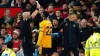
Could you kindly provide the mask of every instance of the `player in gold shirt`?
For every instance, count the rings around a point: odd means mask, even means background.
[[[52,24],[50,20],[49,20],[44,16],[42,16],[43,20],[42,23],[41,21],[39,27],[40,25],[39,34],[37,45],[38,46],[40,47],[39,54],[42,54],[42,56],[49,56],[51,52],[50,49],[51,51],[52,45]]]

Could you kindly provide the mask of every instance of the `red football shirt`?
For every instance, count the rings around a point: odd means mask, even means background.
[[[13,50],[16,52],[20,50],[20,45],[22,41],[20,40],[17,42],[16,42],[13,40],[12,39],[13,45]]]

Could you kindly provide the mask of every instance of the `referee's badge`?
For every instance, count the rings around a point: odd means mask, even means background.
[[[74,27],[76,27],[75,23],[73,26]]]

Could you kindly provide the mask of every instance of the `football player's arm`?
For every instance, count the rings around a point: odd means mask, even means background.
[[[42,41],[44,28],[43,24],[40,24],[39,35],[38,39],[37,44],[39,47],[41,45],[41,41]]]
[[[85,50],[85,56],[90,56],[90,49],[89,44],[89,40],[86,41]]]

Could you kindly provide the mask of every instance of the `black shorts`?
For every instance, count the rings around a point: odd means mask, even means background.
[[[52,53],[57,52],[57,48],[52,48],[51,51]]]
[[[51,48],[42,48],[42,54],[45,54],[43,55],[47,54],[51,54]]]

